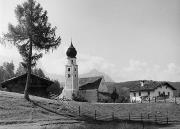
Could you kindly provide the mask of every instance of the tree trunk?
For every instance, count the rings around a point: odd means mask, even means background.
[[[28,66],[27,71],[27,77],[26,84],[24,92],[24,98],[29,101],[30,100],[29,95],[29,91],[31,76],[31,63],[32,49],[32,41],[30,41],[30,46],[28,58],[28,64],[27,68]]]

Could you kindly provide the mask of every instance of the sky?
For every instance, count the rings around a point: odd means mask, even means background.
[[[180,81],[180,4],[180,0],[108,0],[37,0],[48,13],[49,21],[52,25],[57,27],[56,35],[61,36],[62,40],[61,44],[58,49],[55,50],[44,55],[43,58],[38,61],[38,66],[48,73],[64,75],[67,58],[65,53],[71,42],[71,38],[74,45],[77,50],[77,62],[79,66],[79,73],[81,74],[86,73],[94,69],[107,74],[115,81],[120,82],[124,81],[144,79],[153,80]],[[0,0],[0,35],[7,32],[8,23],[17,24],[16,18],[14,12],[15,7],[19,4],[23,3],[24,0]],[[18,53],[17,49],[11,45],[5,45],[7,46],[0,45],[0,65],[5,61],[13,61],[16,65],[21,61],[21,57]]]

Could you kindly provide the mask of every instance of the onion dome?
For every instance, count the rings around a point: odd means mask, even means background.
[[[77,52],[72,43],[72,42],[71,40],[71,44],[66,53],[67,56],[71,58],[76,58]]]

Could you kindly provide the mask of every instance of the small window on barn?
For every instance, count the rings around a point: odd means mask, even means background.
[[[134,97],[136,97],[136,93],[134,91]]]
[[[70,74],[68,74],[68,78],[70,78]]]
[[[139,91],[139,96],[141,96],[141,91]]]
[[[68,71],[70,71],[70,68],[68,68]]]
[[[158,92],[160,97],[161,94],[160,91]]]

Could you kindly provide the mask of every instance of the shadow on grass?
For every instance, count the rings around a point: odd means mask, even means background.
[[[71,124],[61,124],[63,123],[57,124],[59,123],[52,125],[43,126],[42,125],[43,129],[158,129],[160,127],[166,127],[168,128],[169,126],[156,125],[152,124],[145,123],[143,124],[139,122],[135,122],[115,121],[101,122],[103,121],[93,121],[91,122],[86,122]]]

